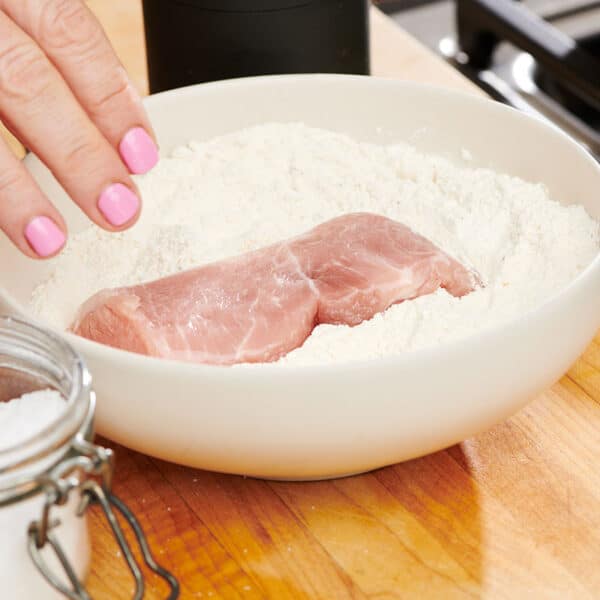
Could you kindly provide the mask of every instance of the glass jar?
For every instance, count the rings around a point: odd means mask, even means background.
[[[175,578],[154,561],[138,522],[122,502],[111,493],[114,458],[111,450],[92,444],[95,401],[90,374],[80,356],[59,337],[17,319],[0,316],[0,403],[36,390],[55,389],[65,398],[65,410],[41,431],[13,446],[0,450],[0,595],[15,600],[24,600],[66,597],[81,600],[90,599],[83,583],[89,567],[90,551],[85,510],[92,504],[100,504],[116,538],[128,567],[135,579],[135,598],[143,598],[144,578],[116,517],[116,512],[121,513],[133,530],[146,565],[170,584],[169,600],[179,597],[179,587]]]

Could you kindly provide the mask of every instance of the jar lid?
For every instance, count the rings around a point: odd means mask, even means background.
[[[250,13],[254,12],[282,10],[304,6],[312,5],[316,0],[167,0],[167,2],[173,2],[177,4],[185,4],[205,10],[212,10],[222,12],[243,12]]]

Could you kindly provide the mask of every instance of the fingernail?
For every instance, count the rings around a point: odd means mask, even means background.
[[[102,193],[98,201],[98,207],[108,222],[114,226],[121,226],[133,218],[138,212],[140,205],[140,201],[137,195],[128,187],[120,183],[115,183],[106,188]]]
[[[148,133],[142,127],[137,127],[129,130],[124,136],[119,145],[119,151],[123,160],[132,174],[144,174],[151,170],[157,163],[159,159],[158,148]]]
[[[52,220],[45,216],[38,216],[31,220],[25,228],[25,237],[35,252],[41,257],[47,257],[55,253],[64,246],[66,240],[66,236]]]

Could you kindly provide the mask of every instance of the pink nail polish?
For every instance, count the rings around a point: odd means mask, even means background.
[[[155,143],[146,131],[142,127],[137,127],[129,130],[124,136],[119,145],[119,151],[123,160],[132,174],[144,174],[151,170],[157,163],[159,159],[158,150]]]
[[[55,253],[64,246],[66,240],[66,236],[52,220],[45,216],[38,216],[31,220],[26,227],[24,233],[27,240],[35,252],[41,257],[47,257]]]
[[[98,201],[98,207],[108,222],[114,226],[118,227],[124,224],[133,218],[138,212],[140,205],[140,201],[137,195],[128,187],[120,183],[115,183],[106,188],[102,193]]]

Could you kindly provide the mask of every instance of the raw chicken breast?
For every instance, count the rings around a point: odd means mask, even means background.
[[[153,356],[187,361],[222,365],[274,361],[303,344],[315,326],[322,323],[356,325],[397,303],[431,293],[442,287],[456,297],[472,292],[478,277],[431,243],[402,224],[375,214],[357,213],[333,219],[296,238],[240,256],[184,272],[146,284],[99,292],[83,305],[72,328],[80,336],[118,348]]]

